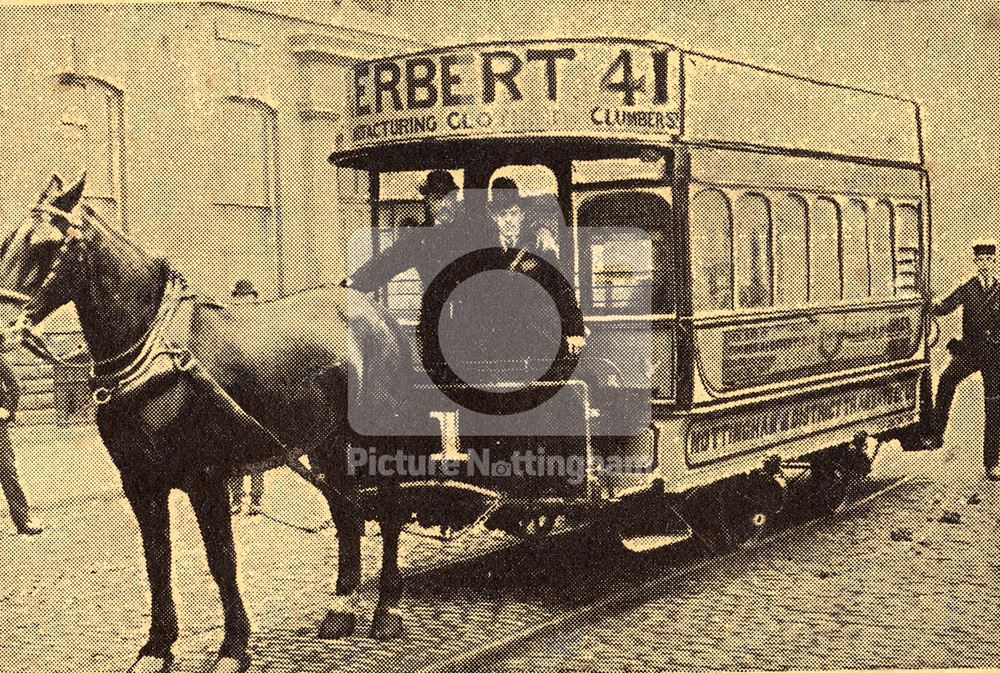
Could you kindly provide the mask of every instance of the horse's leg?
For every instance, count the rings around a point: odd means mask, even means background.
[[[173,658],[171,649],[178,636],[177,618],[171,587],[171,547],[169,521],[169,490],[147,491],[133,484],[123,474],[123,487],[138,523],[141,534],[151,595],[151,622],[148,641],[140,650],[137,662],[129,669],[131,673],[158,673],[167,669]]]
[[[398,565],[398,546],[400,534],[407,514],[403,509],[400,502],[401,490],[396,482],[380,483],[378,496],[380,501],[379,523],[383,540],[382,565],[380,574],[378,602],[373,617],[370,633],[371,637],[378,640],[387,640],[400,636],[403,631],[403,620],[399,605],[403,591],[403,580]]]
[[[250,625],[238,586],[236,557],[225,474],[214,470],[199,478],[188,493],[200,527],[210,571],[218,587],[224,613],[224,636],[219,652],[219,659],[212,673],[221,673],[225,671],[243,671],[250,665],[247,650],[250,632]]]
[[[319,626],[318,637],[322,639],[339,639],[352,636],[356,628],[357,590],[361,582],[362,573],[361,560],[361,539],[364,534],[364,518],[357,509],[344,499],[355,495],[356,484],[348,473],[346,462],[346,444],[335,440],[331,446],[333,454],[318,453],[310,457],[326,476],[329,487],[321,489],[326,500],[337,531],[338,543],[338,559],[337,578],[334,596],[329,610]]]
[[[322,639],[341,639],[353,635],[356,627],[357,591],[361,581],[361,541],[364,531],[364,521],[354,513],[346,509],[339,501],[339,497],[327,495],[332,517],[336,525],[338,541],[338,559],[337,578],[334,596],[327,613],[319,626],[318,637]]]

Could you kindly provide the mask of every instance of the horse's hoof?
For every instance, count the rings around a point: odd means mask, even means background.
[[[370,632],[370,637],[377,640],[384,641],[390,640],[401,636],[403,632],[403,620],[401,611],[395,608],[388,609],[376,609],[374,614]]]
[[[249,657],[245,655],[239,659],[225,656],[220,656],[211,670],[211,673],[244,673],[249,669],[251,661]]]
[[[356,614],[349,612],[342,612],[329,610],[320,625],[317,636],[319,639],[330,640],[343,639],[353,635],[356,628]]]
[[[170,666],[173,660],[173,655],[164,658],[149,656],[140,656],[132,666],[128,669],[128,673],[166,673]]]

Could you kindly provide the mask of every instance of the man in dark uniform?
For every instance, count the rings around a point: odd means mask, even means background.
[[[444,170],[432,170],[418,190],[425,200],[426,221],[423,227],[403,228],[398,240],[386,249],[377,252],[352,274],[341,282],[342,286],[356,289],[363,292],[373,292],[386,285],[397,275],[412,268],[416,269],[425,285],[430,282],[442,263],[449,260],[436,258],[447,255],[444,244],[451,231],[445,231],[460,218],[460,204],[457,199],[458,187],[450,173]]]
[[[560,232],[558,213],[552,213],[541,207],[533,207],[520,192],[516,182],[509,178],[501,177],[494,180],[491,186],[491,199],[489,205],[489,212],[494,224],[491,245],[498,244],[505,253],[509,251],[511,271],[531,271],[532,260],[525,258],[525,252],[534,254],[554,266],[569,280],[571,271],[561,253],[559,244]],[[542,332],[547,331],[542,325],[544,321],[544,303],[532,302],[533,292],[522,296],[507,297],[510,301],[513,312],[509,315],[511,323],[520,323]],[[574,325],[574,333],[566,336],[568,350],[574,354],[579,354],[585,344],[584,325]],[[551,300],[576,303],[575,294],[564,296],[552,296]],[[570,281],[565,287],[573,286]]]
[[[13,421],[18,405],[20,393],[18,379],[4,357],[0,357],[0,483],[6,496],[12,520],[19,534],[26,535],[36,535],[42,532],[41,526],[31,517],[28,504],[17,474],[15,459],[8,426]]]
[[[940,316],[949,314],[963,306],[962,340],[952,339],[948,344],[952,359],[940,378],[935,406],[930,422],[929,433],[924,440],[925,446],[940,447],[956,388],[962,381],[975,372],[982,372],[985,400],[984,465],[988,480],[1000,480],[1000,428],[1000,317],[1000,285],[996,277],[996,241],[982,241],[973,243],[973,253],[977,274],[931,307],[934,313]]]

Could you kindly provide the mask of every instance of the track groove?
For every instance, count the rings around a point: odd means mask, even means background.
[[[632,607],[637,602],[654,598],[678,579],[717,564],[735,555],[770,545],[828,519],[823,517],[809,519],[801,523],[757,539],[723,554],[708,556],[688,566],[681,567],[636,586],[633,591],[613,593],[583,606],[569,610],[558,616],[523,629],[508,636],[463,653],[418,669],[416,673],[447,673],[469,670],[481,670],[488,663],[501,657],[519,645],[555,633],[564,625],[584,623],[606,616],[621,607]],[[844,507],[833,515],[838,517],[850,512],[855,511],[913,481],[914,476],[907,476],[894,481],[888,485]]]

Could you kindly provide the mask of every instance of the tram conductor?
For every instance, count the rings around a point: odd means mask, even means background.
[[[984,466],[987,479],[1000,482],[1000,434],[997,427],[1000,422],[1000,284],[996,276],[996,262],[997,244],[995,240],[973,241],[972,251],[977,274],[940,300],[933,303],[932,312],[939,316],[950,314],[961,306],[963,310],[961,339],[952,339],[947,346],[952,358],[942,375],[938,385],[935,405],[924,440],[926,448],[940,448],[956,387],[967,377],[977,372],[982,374],[985,401]]]

